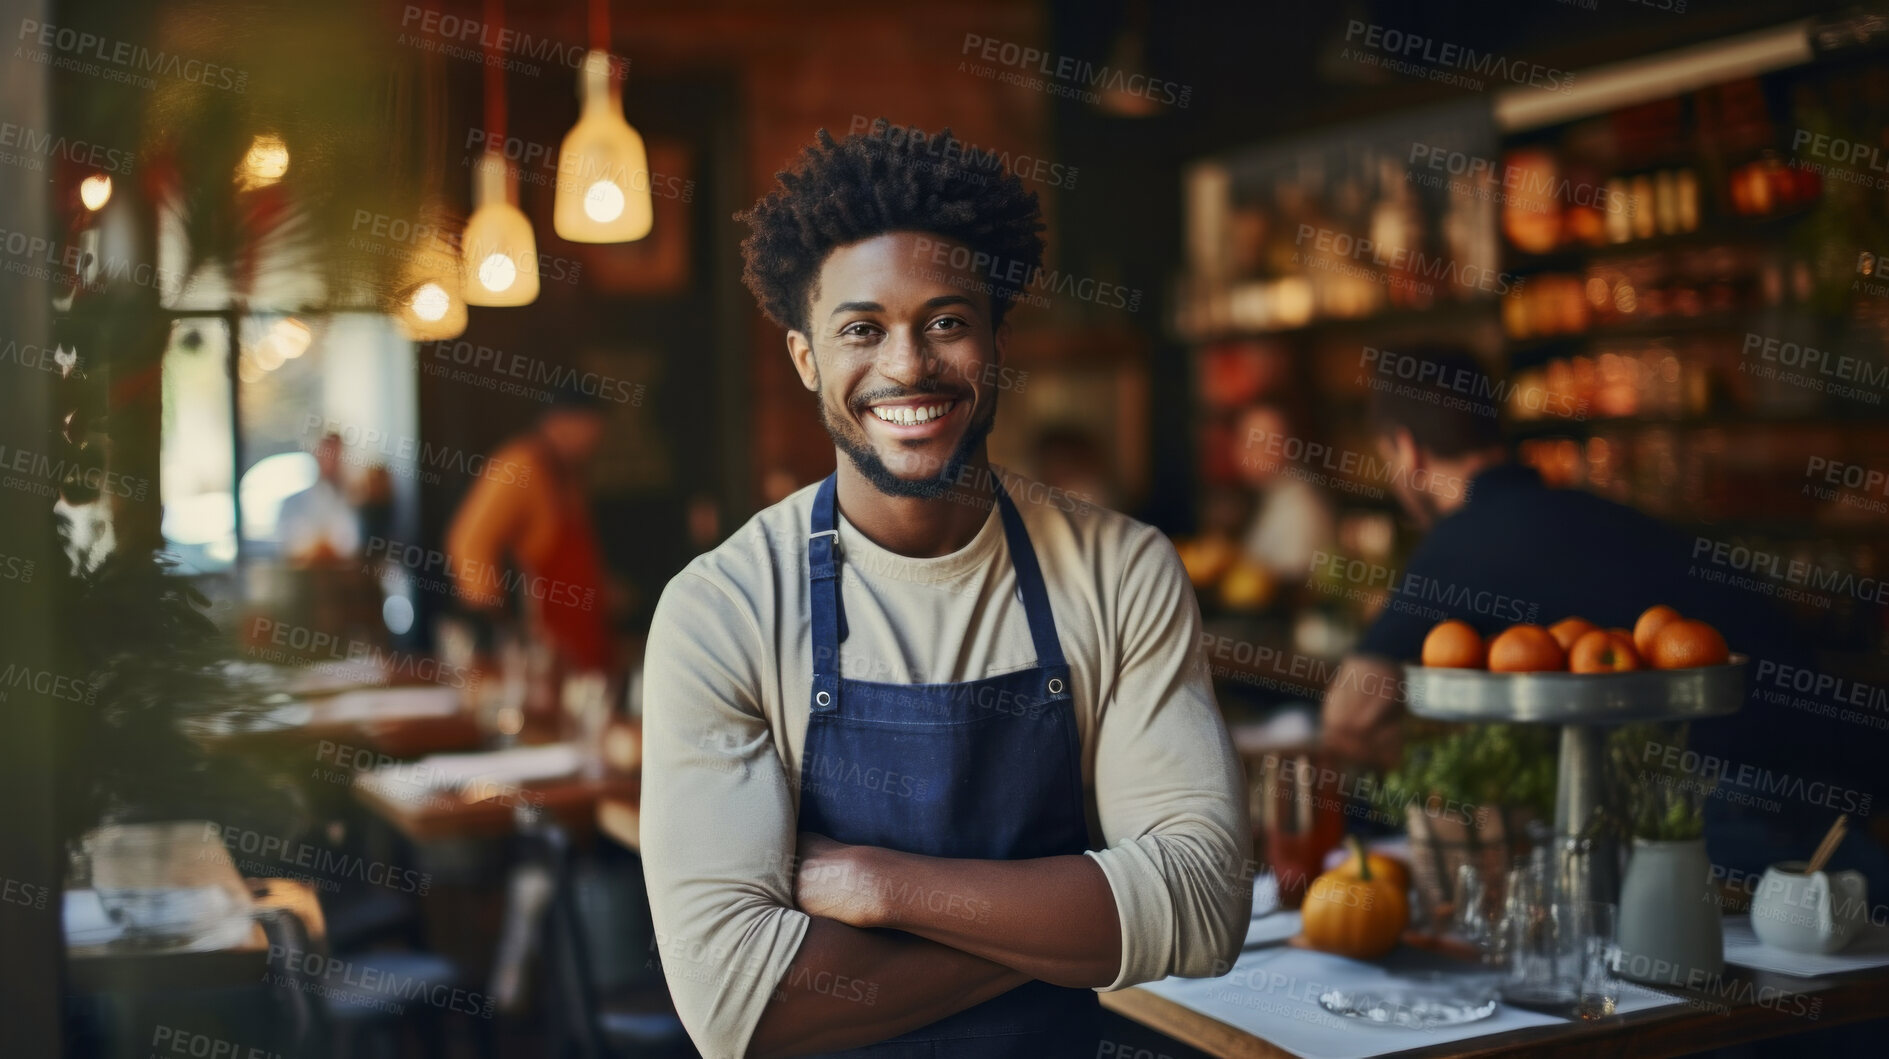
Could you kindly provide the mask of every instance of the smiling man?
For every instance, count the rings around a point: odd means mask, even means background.
[[[992,157],[916,132],[893,136],[882,123],[839,143],[823,130],[799,166],[748,214],[745,281],[786,336],[787,351],[836,447],[836,472],[767,509],[669,583],[654,617],[646,659],[643,855],[664,969],[680,1015],[700,1050],[711,1056],[837,1052],[881,1056],[1095,1056],[1098,991],[1178,975],[1224,974],[1240,948],[1250,908],[1249,836],[1241,771],[1212,695],[1195,598],[1172,546],[1154,529],[991,466],[986,456],[1008,337],[1005,313],[1041,265],[1039,205]]]

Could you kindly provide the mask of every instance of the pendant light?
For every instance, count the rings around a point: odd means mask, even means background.
[[[499,150],[488,149],[477,161],[474,178],[474,209],[461,238],[464,301],[471,306],[518,306],[535,301],[539,290],[538,258],[530,222],[512,201],[516,191],[516,179],[501,150],[506,140],[503,68],[491,42],[501,34],[502,14],[500,0],[487,0],[485,91],[487,144],[501,145]]]
[[[539,277],[534,235],[526,215],[510,201],[516,189],[515,177],[502,154],[489,150],[478,159],[474,187],[475,210],[468,221],[461,242],[464,299],[471,306],[516,306],[534,302],[539,292]]]
[[[443,231],[436,227],[409,260],[394,294],[391,312],[406,335],[415,342],[437,341],[458,337],[466,329],[468,313],[462,290],[464,273],[459,251]]]
[[[1138,82],[1151,87],[1154,82],[1145,71],[1145,38],[1147,23],[1145,4],[1140,0],[1130,0],[1123,24],[1115,39],[1107,61],[1107,69],[1115,74],[1110,87],[1101,92],[1094,106],[1102,113],[1116,117],[1145,118],[1160,112],[1163,106],[1148,94],[1130,91],[1128,86]]]
[[[563,140],[558,165],[553,227],[559,236],[573,242],[608,243],[633,241],[646,237],[653,224],[653,208],[647,158],[643,139],[623,118],[618,83],[612,75],[614,61],[607,50],[595,46],[586,55],[580,79],[582,106],[579,119]],[[602,9],[602,0],[593,0],[593,11]]]

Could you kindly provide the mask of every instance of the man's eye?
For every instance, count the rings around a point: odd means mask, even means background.
[[[961,330],[968,326],[962,319],[954,317],[943,317],[933,322],[932,327],[936,330]]]
[[[868,337],[873,334],[876,329],[871,325],[863,322],[855,322],[842,328],[840,334],[847,337]]]

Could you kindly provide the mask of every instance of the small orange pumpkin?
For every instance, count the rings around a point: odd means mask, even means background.
[[[1302,906],[1302,933],[1307,943],[1317,950],[1366,961],[1384,956],[1396,946],[1408,922],[1408,907],[1404,889],[1372,863],[1384,858],[1367,856],[1355,835],[1350,837],[1353,854],[1342,865],[1320,875],[1310,884]]]
[[[1404,861],[1383,853],[1369,852],[1364,855],[1369,864],[1369,875],[1380,876],[1400,893],[1407,894],[1410,886],[1410,869]],[[1359,866],[1358,846],[1354,845],[1353,850],[1339,866],[1339,870],[1354,876],[1363,874]]]

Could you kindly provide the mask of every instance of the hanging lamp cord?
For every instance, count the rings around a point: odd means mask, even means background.
[[[485,81],[484,105],[487,149],[492,151],[494,143],[502,154],[505,142],[507,113],[505,90],[504,68],[495,43],[502,36],[503,24],[502,0],[485,0],[485,31],[482,36],[485,65],[484,69]]]
[[[610,79],[614,81],[618,71],[616,58],[611,49],[610,20],[608,0],[589,0],[589,41],[591,50],[600,50],[609,55]]]

